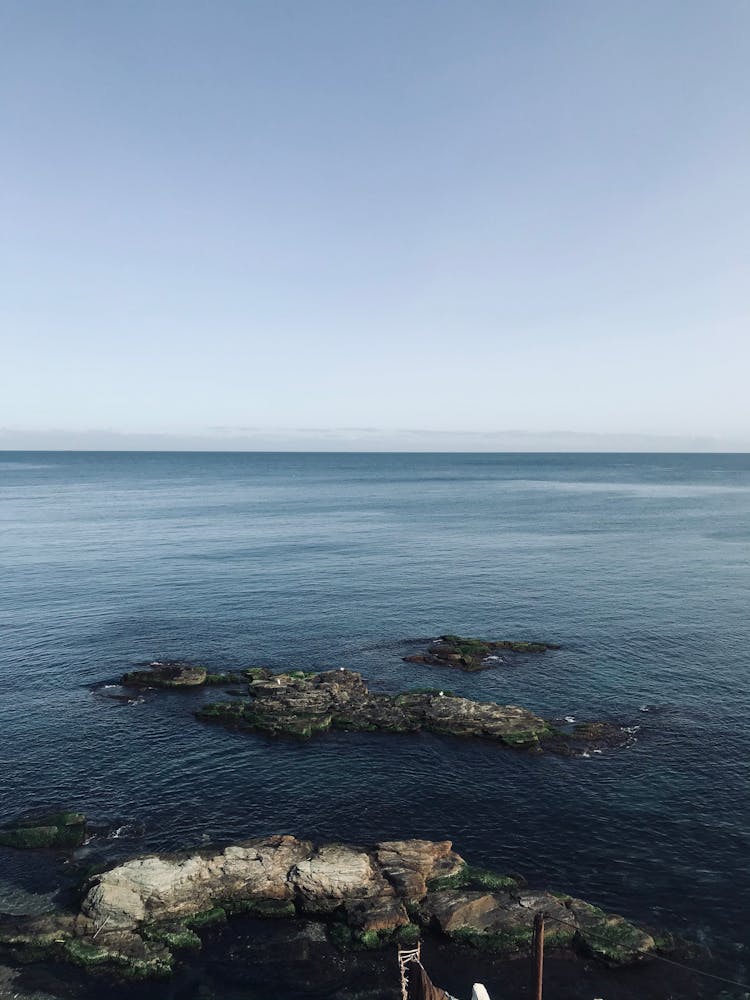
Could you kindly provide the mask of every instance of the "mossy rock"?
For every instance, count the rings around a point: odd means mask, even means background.
[[[225,922],[227,918],[226,910],[222,906],[217,906],[191,915],[183,921],[184,925],[189,928],[200,928],[210,926],[219,923]]]
[[[397,928],[379,930],[369,929],[365,930],[350,926],[340,917],[328,925],[327,934],[330,942],[341,951],[352,951],[375,950],[394,943],[409,946],[414,945],[419,939],[421,935],[420,927],[413,923],[405,924]]]
[[[381,940],[381,933],[375,930],[367,930],[356,933],[355,939],[363,950],[374,950],[380,948],[384,942]]]
[[[85,967],[107,964],[112,961],[112,953],[96,944],[74,936],[65,941],[62,948],[64,954],[67,959],[75,964]]]
[[[67,939],[58,946],[58,956],[72,963],[87,969],[116,965],[127,979],[141,979],[171,976],[173,970],[174,960],[171,952],[164,948],[159,948],[157,952],[146,958],[136,958],[123,954],[109,951],[93,942],[74,937]]]
[[[84,843],[86,832],[86,818],[83,814],[70,811],[60,811],[46,814],[20,818],[0,829],[0,845],[20,849],[67,848],[76,848]]]
[[[560,647],[547,643],[504,640],[485,640],[451,634],[444,634],[436,641],[432,642],[424,652],[410,655],[404,658],[408,662],[422,663],[435,666],[439,665],[458,667],[465,671],[472,672],[486,669],[493,665],[489,661],[490,655],[500,651],[524,654],[538,654],[550,649],[556,649]]]
[[[261,732],[273,736],[283,735],[306,739],[333,729],[354,732],[410,733],[423,731],[443,735],[491,740],[508,748],[533,753],[548,751],[569,755],[579,753],[585,743],[560,731],[528,710],[491,703],[476,702],[456,696],[453,692],[434,688],[412,690],[392,695],[371,693],[359,674],[331,671],[311,676],[315,679],[294,680],[290,674],[276,676],[279,685],[269,682],[269,676],[250,685],[248,698],[236,698],[204,705],[195,712],[198,718],[235,728]]]
[[[603,961],[618,965],[627,964],[655,950],[656,946],[654,939],[649,935],[620,917],[602,915],[601,919],[582,922],[575,937],[575,943],[583,952]]]
[[[510,875],[502,875],[477,867],[465,864],[459,871],[451,875],[439,877],[431,880],[427,883],[428,891],[439,891],[447,889],[454,889],[467,888],[472,890],[477,889],[487,889],[493,891],[514,889],[518,887],[520,879]]]
[[[243,713],[243,720],[252,727],[269,733],[294,736],[304,738],[310,738],[313,734],[327,731],[331,728],[332,716],[323,714],[312,714],[298,713],[294,715],[277,716],[265,715],[257,711],[253,711],[251,707],[246,707]]]
[[[340,951],[344,951],[351,950],[353,946],[353,930],[346,924],[338,921],[330,924],[327,928],[327,935],[330,943]]]
[[[145,927],[141,930],[142,937],[149,941],[154,941],[162,943],[173,950],[200,950],[202,946],[201,938],[192,930],[180,924],[164,926],[157,924],[152,924]]]
[[[552,740],[555,734],[551,726],[545,723],[544,726],[534,729],[510,731],[504,734],[500,737],[500,741],[510,748],[521,749],[542,750],[545,742]]]
[[[452,635],[444,635],[439,638],[441,642],[451,647],[450,652],[460,657],[473,659],[479,657],[483,658],[489,654],[492,647],[488,642],[482,640]]]
[[[528,952],[532,942],[533,934],[533,928],[523,925],[515,927],[491,932],[483,932],[468,928],[458,928],[449,934],[450,939],[457,943],[468,946],[481,951],[505,955],[511,955]]]
[[[144,670],[131,671],[122,676],[121,683],[126,686],[168,688],[192,688],[204,685],[208,674],[207,670],[204,666],[175,663],[170,664],[163,664]]]
[[[400,944],[408,947],[415,946],[420,939],[421,935],[421,929],[416,923],[409,923],[398,928],[396,932],[396,938]]]
[[[425,697],[432,698],[440,697],[451,698],[457,698],[462,697],[453,691],[448,689],[424,688],[415,688],[400,693],[394,696],[394,703],[398,706],[407,706],[411,705],[415,702],[419,703],[421,699]]]
[[[272,675],[272,671],[264,667],[252,667],[244,670],[243,673],[245,677],[251,682],[269,679]]]

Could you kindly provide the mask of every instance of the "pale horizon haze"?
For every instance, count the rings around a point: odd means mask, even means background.
[[[3,238],[0,248],[0,449],[110,448],[121,449],[750,451],[747,380],[750,369],[750,4],[737,0],[510,2],[237,0],[107,3],[9,0],[0,6],[0,204]]]

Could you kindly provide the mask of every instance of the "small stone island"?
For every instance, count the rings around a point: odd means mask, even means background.
[[[434,666],[452,667],[469,672],[476,672],[497,666],[503,659],[502,654],[541,654],[549,650],[559,650],[560,646],[548,643],[501,640],[485,640],[446,634],[431,642],[425,651],[403,657],[405,662]]]
[[[574,755],[626,745],[631,735],[626,728],[609,722],[592,722],[559,727],[521,707],[479,702],[460,697],[448,690],[418,689],[393,695],[371,692],[360,674],[343,668],[317,673],[294,671],[275,674],[261,667],[246,670],[243,675],[206,675],[202,681],[190,680],[190,688],[213,682],[212,677],[222,677],[227,684],[244,683],[244,690],[236,689],[238,697],[205,705],[195,713],[201,720],[253,731],[306,738],[331,730],[396,733],[417,733],[421,731],[493,741],[513,749]],[[173,683],[174,666],[163,666],[126,675],[123,684],[158,688],[181,686]]]
[[[376,948],[393,941],[411,945],[428,929],[457,943],[507,956],[528,953],[535,914],[543,910],[548,916],[547,946],[619,965],[640,961],[658,948],[653,935],[623,919],[568,895],[528,889],[519,877],[499,875],[468,866],[449,841],[395,840],[363,848],[342,843],[315,844],[286,834],[249,840],[222,848],[207,847],[193,852],[139,856],[89,877],[82,886],[75,908],[39,917],[0,917],[0,949],[23,961],[64,960],[83,966],[115,970],[130,978],[170,975],[180,950],[201,948],[200,929],[239,913],[265,917],[303,917],[324,922],[331,941],[341,949]]]

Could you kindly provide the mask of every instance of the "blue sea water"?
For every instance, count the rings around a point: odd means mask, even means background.
[[[750,455],[10,453],[0,453],[0,664],[1,820],[40,803],[63,802],[96,817],[144,824],[144,834],[118,850],[165,849],[276,832],[366,842],[387,837],[449,838],[471,862],[525,875],[531,883],[563,889],[650,925],[663,926],[709,945],[726,975],[747,980],[750,938],[744,923],[750,904],[750,681]],[[192,716],[202,693],[149,695],[133,703],[111,699],[103,686],[137,663],[180,658],[211,667],[354,667],[380,690],[439,685],[474,698],[524,705],[545,716],[612,719],[637,728],[630,748],[587,758],[531,757],[478,743],[438,737],[336,733],[301,744],[207,727]],[[486,637],[547,640],[563,647],[544,656],[522,657],[477,675],[403,663],[411,640],[449,632]],[[0,898],[16,883],[36,887],[29,863],[8,851],[0,854]]]

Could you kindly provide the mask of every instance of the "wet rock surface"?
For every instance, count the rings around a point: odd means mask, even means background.
[[[153,664],[147,669],[132,671],[123,675],[121,682],[124,686],[139,687],[184,688],[201,686],[206,683],[209,676],[206,667],[177,663]]]
[[[221,686],[246,683],[249,677],[253,674],[252,670],[213,673],[203,666],[176,662],[152,663],[148,667],[128,672],[121,677],[120,684],[127,688],[145,689],[150,688],[178,688],[189,689],[204,686]]]
[[[277,674],[256,669],[249,681],[247,698],[204,705],[197,713],[199,718],[245,729],[307,738],[328,730],[371,731],[414,733],[421,731],[491,740],[508,747],[533,751],[545,750],[563,754],[579,754],[591,749],[622,746],[628,741],[628,731],[615,724],[597,723],[561,730],[523,707],[477,702],[442,690],[416,690],[394,695],[372,693],[359,673],[342,669],[314,674],[299,671]]]
[[[451,667],[470,672],[475,672],[495,667],[503,661],[504,655],[511,656],[515,654],[541,654],[549,650],[560,649],[557,645],[546,643],[503,640],[485,640],[446,634],[431,642],[424,651],[403,657],[405,662],[425,665]]]
[[[544,911],[549,915],[548,946],[575,950],[617,965],[638,961],[656,949],[653,937],[618,916],[608,915],[581,900],[522,888],[515,879],[469,868],[448,841],[386,841],[365,848],[342,843],[316,844],[287,835],[254,839],[220,849],[207,848],[191,853],[137,857],[90,877],[83,887],[77,909],[36,918],[4,918],[0,924],[0,946],[12,956],[26,960],[65,960],[86,967],[118,968],[129,977],[167,976],[173,969],[178,952],[202,947],[198,930],[240,913],[274,918],[298,916],[323,922],[329,940],[340,948],[374,948],[389,942],[413,943],[428,927],[455,942],[508,956],[528,949],[535,913]]]

